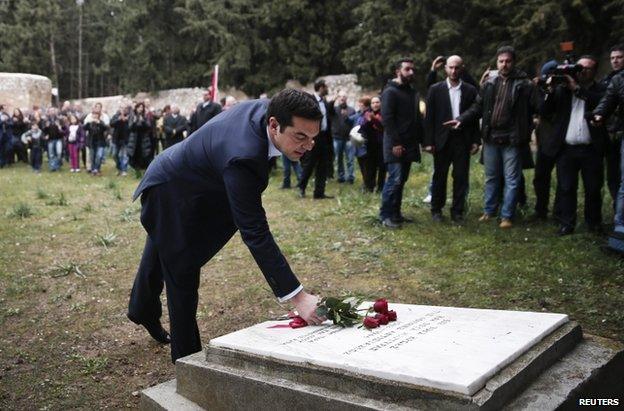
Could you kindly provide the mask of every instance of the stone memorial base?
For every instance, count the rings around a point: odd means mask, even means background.
[[[305,409],[316,410],[405,410],[409,409],[442,410],[554,409],[578,404],[578,398],[609,398],[624,401],[624,353],[617,344],[597,337],[583,337],[580,326],[569,321],[566,315],[391,304],[390,308],[397,311],[399,320],[375,330],[336,327],[274,328],[280,322],[270,321],[211,340],[206,351],[180,359],[176,364],[177,379],[148,389],[142,392],[141,408],[149,410],[247,410]]]

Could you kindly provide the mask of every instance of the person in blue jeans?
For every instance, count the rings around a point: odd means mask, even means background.
[[[282,189],[291,189],[291,169],[294,170],[295,175],[297,180],[297,186],[301,179],[302,172],[302,168],[300,162],[296,162],[292,161],[282,154],[282,162],[284,170],[283,182],[281,188]]]
[[[379,219],[384,227],[393,229],[401,227],[401,223],[411,221],[402,215],[401,208],[404,186],[408,178],[412,162],[420,162],[419,144],[424,134],[424,126],[422,116],[419,110],[419,95],[411,83],[414,76],[414,63],[412,59],[402,58],[395,64],[395,77],[388,82],[382,93],[381,102],[382,125],[384,130],[383,143],[383,154],[387,169],[387,178],[382,191]]]
[[[480,92],[471,107],[455,119],[447,121],[444,125],[456,128],[482,118],[483,157],[485,168],[484,209],[479,221],[484,222],[494,218],[500,202],[499,197],[503,189],[502,205],[500,209],[500,228],[507,229],[513,226],[512,220],[516,210],[522,173],[522,162],[521,149],[530,141],[532,129],[532,116],[538,113],[540,104],[538,90],[526,74],[515,68],[516,52],[511,46],[503,46],[496,51],[497,70],[488,73]]]
[[[340,91],[337,96],[333,109],[332,118],[332,125],[331,129],[332,133],[334,150],[337,167],[338,183],[345,183],[354,184],[354,168],[355,150],[350,140],[349,135],[354,123],[351,118],[355,113],[355,109],[347,104],[347,96],[344,91]],[[346,163],[346,171],[345,168],[345,161]]]

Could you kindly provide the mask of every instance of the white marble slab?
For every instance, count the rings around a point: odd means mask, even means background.
[[[277,324],[288,324],[283,321],[269,321],[226,335],[211,340],[209,344],[216,347],[222,347],[298,363],[305,362],[321,366],[341,369],[380,378],[471,395],[483,388],[487,380],[546,336],[569,320],[567,315],[557,314],[396,304],[390,303],[389,308],[397,312],[399,320],[372,330],[354,327],[345,329],[331,325],[295,329],[285,328],[268,328]]]

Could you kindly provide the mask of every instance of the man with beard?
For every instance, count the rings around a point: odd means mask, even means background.
[[[504,189],[500,213],[501,221],[499,227],[503,229],[511,228],[518,201],[520,181],[522,174],[522,148],[530,141],[532,128],[532,116],[539,111],[539,99],[537,90],[526,74],[515,68],[516,54],[511,46],[502,46],[496,52],[497,70],[496,75],[490,75],[483,85],[479,94],[472,106],[458,117],[444,124],[458,128],[465,124],[470,124],[482,117],[483,156],[485,169],[485,192],[484,211],[479,221],[483,222],[491,220],[499,210],[500,192]]]
[[[422,139],[424,132],[422,116],[419,110],[419,95],[411,83],[414,76],[414,61],[409,58],[401,58],[395,65],[395,77],[388,82],[382,93],[381,102],[382,123],[384,130],[383,146],[384,158],[387,168],[387,179],[383,187],[379,218],[383,226],[392,229],[400,228],[401,224],[410,220],[402,215],[401,206],[404,186],[408,178],[412,162],[420,162],[420,154],[419,143]]]

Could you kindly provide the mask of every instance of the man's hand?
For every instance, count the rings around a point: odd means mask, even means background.
[[[319,301],[319,297],[309,294],[302,290],[291,299],[291,300],[295,307],[299,316],[303,318],[308,324],[313,325],[320,325],[326,319],[323,317],[319,317],[316,313],[317,304]]]
[[[576,80],[571,76],[567,74],[564,74],[565,79],[566,77],[567,85],[568,89],[573,92],[578,91],[576,90],[580,87],[579,86]]]
[[[392,152],[395,157],[402,157],[405,153],[406,150],[405,149],[402,145],[392,146]]]
[[[453,129],[457,129],[461,126],[461,122],[455,119],[444,122],[442,125],[445,126],[452,127]]]
[[[428,145],[423,147],[423,151],[427,152],[428,153],[433,154],[435,150],[435,149],[433,145]]]
[[[591,125],[597,127],[601,125],[602,125],[603,120],[603,116],[595,114],[593,117],[593,119],[591,121]]]
[[[473,144],[471,145],[470,154],[472,155],[476,154],[479,150],[479,145],[477,144]]]
[[[442,56],[437,56],[433,61],[431,67],[431,71],[435,71],[442,67],[444,64],[444,60],[446,59]]]

